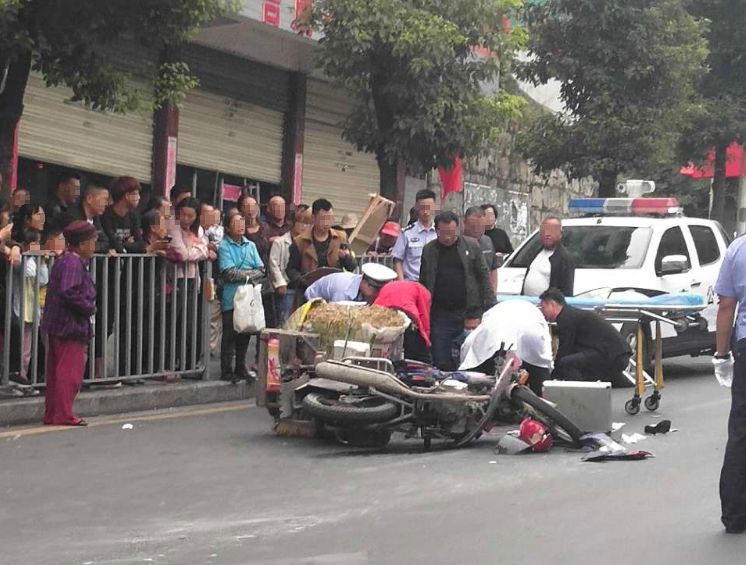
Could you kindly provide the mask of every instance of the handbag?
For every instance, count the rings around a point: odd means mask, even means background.
[[[258,333],[265,329],[266,325],[262,297],[262,284],[246,284],[238,287],[234,299],[234,307],[233,322],[234,330],[238,333]]]

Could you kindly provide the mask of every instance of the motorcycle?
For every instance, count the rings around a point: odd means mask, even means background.
[[[493,427],[497,421],[519,422],[526,416],[543,422],[556,438],[578,446],[583,432],[551,404],[534,394],[524,383],[527,377],[518,370],[520,362],[514,353],[502,353],[502,358],[494,375],[469,372],[441,373],[424,364],[406,361],[404,369],[397,367],[387,359],[350,357],[342,361],[322,361],[314,366],[312,377],[294,391],[293,411],[314,419],[317,429],[331,434],[342,443],[355,446],[382,447],[388,444],[394,432],[403,433],[406,438],[421,437],[426,450],[430,449],[433,439],[447,440],[455,447],[465,446]]]

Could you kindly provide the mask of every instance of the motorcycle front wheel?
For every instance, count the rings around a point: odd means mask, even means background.
[[[578,427],[563,414],[548,402],[534,394],[530,389],[524,386],[517,386],[513,389],[511,397],[513,401],[521,402],[533,408],[537,415],[537,419],[546,425],[555,437],[558,437],[570,442],[575,446],[580,446],[581,442],[580,439],[584,434]]]
[[[303,399],[303,405],[309,414],[323,421],[363,424],[383,423],[396,417],[398,413],[398,407],[393,403],[382,398],[374,396],[362,396],[356,399],[343,399],[316,392],[310,392]]]

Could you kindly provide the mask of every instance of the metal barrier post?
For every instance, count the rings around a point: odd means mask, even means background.
[[[93,381],[96,376],[96,334],[99,330],[99,325],[94,314],[93,335],[90,340],[89,345],[88,361],[89,373],[89,381]],[[88,269],[93,282],[97,289],[97,274],[98,270],[97,265],[97,257],[94,256],[89,260]],[[108,290],[108,282],[105,268],[103,270],[103,291],[105,296]],[[103,318],[102,325],[106,324],[106,310],[102,312]],[[106,343],[102,344],[102,351],[105,359],[106,349]]]
[[[41,256],[37,256],[36,276],[34,282],[34,292],[32,332],[31,362],[27,373],[32,384],[39,384],[38,373],[39,343],[39,328],[41,308],[40,304],[41,274],[43,269],[48,268],[45,262],[47,259]]]
[[[6,275],[5,312],[4,320],[3,349],[2,386],[9,386],[10,360],[11,326],[13,274],[13,269],[11,265],[7,263],[6,268]]]
[[[132,257],[126,257],[126,279],[125,316],[124,320],[125,334],[124,369],[125,376],[131,376],[131,371],[132,334],[132,322],[133,318],[132,313],[132,273],[133,261]]]
[[[138,290],[137,297],[137,341],[136,356],[137,362],[135,370],[138,375],[143,373],[143,341],[144,319],[144,300],[143,298],[145,290],[144,283],[144,268],[146,258],[138,257],[138,279],[137,286]],[[152,368],[147,372],[152,373]],[[152,340],[152,333],[149,334]]]
[[[210,297],[203,291],[201,301],[203,306],[202,310],[203,314],[201,321],[203,330],[202,335],[202,340],[203,380],[209,380],[210,354],[210,332],[211,304]],[[206,280],[212,279],[212,262],[207,260],[205,271]],[[214,295],[215,289],[215,285],[213,280],[212,288]]]
[[[172,279],[173,283],[172,294],[171,323],[171,339],[170,344],[171,364],[170,368],[174,371],[176,370],[176,338],[177,334],[176,330],[178,305],[178,298],[179,294],[177,274],[177,267],[175,263],[172,267],[173,276]]]
[[[113,361],[114,376],[119,376],[120,348],[120,343],[121,337],[120,333],[121,321],[121,264],[119,256],[112,259],[115,261],[114,286],[114,323],[113,327],[114,343],[114,363]],[[108,325],[104,329],[103,341],[108,341]],[[107,359],[104,359],[105,367],[108,365]],[[108,300],[108,294],[105,298]],[[108,311],[108,303],[106,309]]]

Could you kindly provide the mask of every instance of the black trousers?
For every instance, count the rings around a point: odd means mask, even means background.
[[[432,365],[432,356],[429,348],[417,328],[414,324],[410,324],[403,336],[403,343],[404,355],[406,359],[418,361]]]
[[[596,351],[588,350],[567,355],[556,362],[554,371],[551,376],[555,379],[577,381],[610,380],[613,375],[623,371],[628,364],[631,354],[624,354],[612,359],[608,358]]]
[[[732,399],[730,414],[728,424],[728,437],[720,480],[720,493],[723,524],[727,527],[746,527],[746,339],[741,339],[735,349],[735,361],[733,382],[731,391]]]
[[[221,372],[224,377],[229,376],[236,375],[240,377],[245,377],[246,373],[246,356],[252,334],[248,333],[239,333],[235,332],[233,324],[233,318],[234,310],[229,310],[222,313],[223,328],[221,346]]]

